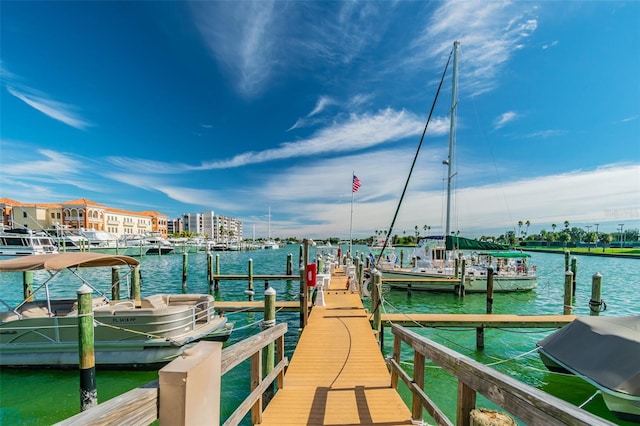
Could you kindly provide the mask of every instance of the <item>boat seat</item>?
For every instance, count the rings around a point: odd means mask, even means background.
[[[168,295],[159,294],[157,295],[150,296],[141,300],[141,308],[166,308],[168,305]]]
[[[0,313],[0,322],[6,322],[18,320],[19,318],[17,314],[13,312],[2,312],[4,313]]]
[[[97,308],[104,306],[108,306],[110,304],[109,303],[108,299],[104,296],[97,296],[99,297],[94,297],[92,300],[92,309],[94,310]],[[78,303],[79,302],[75,301],[67,315],[73,314],[77,315],[78,307]]]
[[[49,312],[46,306],[32,306],[21,310],[20,315],[24,318],[30,318],[47,317],[49,316]]]

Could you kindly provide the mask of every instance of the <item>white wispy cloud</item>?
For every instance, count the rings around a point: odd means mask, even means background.
[[[474,96],[494,89],[499,83],[498,75],[505,66],[514,52],[522,48],[526,39],[537,29],[537,20],[533,18],[533,11],[530,3],[518,2],[488,2],[482,0],[448,1],[439,3],[440,5],[425,24],[425,30],[413,43],[413,54],[408,61],[418,63],[445,57],[451,49],[453,40],[461,41],[461,54],[465,60],[460,70],[466,77],[460,81],[461,88],[465,88]]]
[[[367,45],[382,37],[379,5],[372,2],[333,2],[320,4],[316,2],[282,2],[266,0],[262,1],[224,2],[193,2],[192,7],[195,24],[216,61],[222,65],[239,93],[248,98],[260,96],[278,76],[297,70],[306,71],[319,64],[331,67],[349,63],[363,51]]]
[[[15,162],[5,163],[3,160],[2,169],[2,174],[13,176],[27,176],[34,177],[38,176],[55,177],[71,174],[81,173],[88,165],[81,160],[73,158],[68,155],[53,150],[45,149],[35,151],[43,158],[21,162]]]
[[[323,129],[307,139],[294,142],[284,142],[277,147],[260,151],[255,151],[239,154],[230,159],[205,162],[198,168],[202,169],[216,169],[238,167],[253,164],[296,157],[305,157],[325,153],[341,153],[359,150],[421,134],[423,124],[419,118],[406,111],[396,111],[388,108],[375,114],[351,114],[347,120]],[[436,135],[448,132],[448,119],[433,119],[428,133]]]
[[[512,111],[508,111],[500,115],[494,122],[494,129],[497,129],[496,130],[501,128],[508,123],[518,118],[519,118],[519,116],[516,112]]]
[[[78,108],[72,105],[53,100],[45,95],[37,93],[35,90],[26,88],[19,89],[8,85],[6,88],[8,92],[28,105],[46,115],[54,119],[64,123],[72,127],[83,130],[92,125],[75,112]]]

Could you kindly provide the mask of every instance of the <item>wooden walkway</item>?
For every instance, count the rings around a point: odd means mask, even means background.
[[[279,390],[264,411],[262,425],[282,426],[287,425],[412,425],[410,411],[397,392],[391,386],[390,375],[373,333],[369,319],[358,294],[352,294],[346,291],[347,278],[339,272],[332,277],[330,289],[325,292],[325,306],[313,308],[285,375],[283,388]]]

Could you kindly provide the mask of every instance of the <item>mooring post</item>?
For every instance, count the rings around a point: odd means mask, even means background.
[[[486,308],[486,312],[491,315],[493,307],[494,279],[494,272],[493,267],[489,266],[487,269],[487,291]]]
[[[276,313],[275,309],[276,303],[276,290],[269,286],[264,293],[264,319],[261,325],[262,330],[275,326],[276,320]],[[265,376],[273,371],[275,364],[275,346],[273,341],[266,346],[264,362],[264,372]]]
[[[403,266],[404,252],[402,248],[400,251],[400,267],[402,268]]]
[[[214,281],[214,287],[215,291],[219,291],[219,285],[220,281],[218,277],[220,276],[220,259],[219,254],[216,254],[215,259],[215,272],[216,278]]]
[[[94,330],[92,302],[92,290],[87,284],[83,284],[77,291],[78,299],[78,313],[79,357],[80,391],[80,410],[84,411],[97,405],[97,392],[95,374]]]
[[[33,301],[33,271],[23,271],[23,291],[24,299],[30,302]]]
[[[572,288],[573,274],[569,269],[565,272],[564,295],[564,315],[572,315]]]
[[[564,253],[565,255],[565,271],[569,271],[570,269],[570,253],[567,249]]]
[[[375,271],[373,274],[373,283],[372,287],[371,308],[373,311],[374,316],[373,319],[373,327],[375,332],[378,336],[378,342],[381,343],[381,311],[380,307],[381,303],[380,295],[382,275],[381,271]]]
[[[186,290],[187,286],[188,265],[188,253],[184,252],[183,255],[182,276],[182,287],[183,291]]]
[[[308,320],[308,281],[307,266],[309,262],[309,246],[312,242],[308,239],[303,239],[303,256],[304,274],[303,278],[301,282],[301,292],[302,312],[301,310],[302,316],[301,318],[302,322],[302,328],[306,327]]]
[[[577,271],[577,258],[574,256],[571,261],[571,270],[573,274],[572,283],[572,295],[575,296],[576,294]]]
[[[211,294],[212,293],[214,288],[213,277],[213,257],[211,253],[207,253],[207,280],[209,288],[209,293]]]
[[[455,258],[454,259],[454,275],[455,279],[458,279],[459,277],[459,268],[460,270],[459,258],[457,257]]]
[[[292,275],[293,273],[292,252],[287,255],[286,274],[288,275]]]
[[[487,267],[487,283],[486,310],[487,314],[491,314],[493,309],[494,275],[494,271],[492,266]],[[477,327],[476,330],[476,345],[478,349],[484,349],[484,327]]]
[[[249,296],[249,300],[252,301],[253,299],[254,290],[253,275],[253,261],[251,257],[248,261],[248,288],[247,293]]]
[[[458,289],[458,296],[460,297],[464,297],[466,292],[465,288],[466,268],[466,263],[464,258],[460,258],[460,283]]]
[[[112,272],[111,299],[113,300],[120,300],[120,271],[119,266],[113,266],[112,268]]]
[[[589,303],[591,316],[599,316],[599,313],[603,310],[602,308],[603,304],[601,300],[601,293],[602,275],[597,271],[592,277],[592,288],[591,299]]]
[[[135,265],[131,278],[131,299],[133,300],[136,307],[141,307],[141,298],[140,275],[140,265]]]

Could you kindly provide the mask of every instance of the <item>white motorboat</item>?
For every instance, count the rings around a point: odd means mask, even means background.
[[[599,389],[607,407],[615,416],[627,421],[640,422],[640,316],[628,316],[626,317],[580,317],[537,343],[539,355],[547,368],[551,371],[574,374]]]
[[[21,256],[45,254],[58,252],[57,246],[52,238],[46,234],[33,231],[29,229],[24,229],[10,229],[0,231],[0,256]]]
[[[77,298],[50,298],[51,293],[62,294],[69,286],[65,279],[79,278],[79,283],[89,284],[95,293],[93,300],[95,362],[98,367],[139,368],[156,368],[179,356],[186,349],[200,340],[227,340],[234,326],[226,318],[215,313],[213,296],[206,294],[157,294],[137,300],[111,300],[88,281],[78,268],[106,268],[119,267],[128,270],[121,275],[121,282],[125,282],[139,262],[135,259],[127,256],[85,252],[30,256],[0,261],[0,272],[6,273],[43,270],[49,273],[46,280],[33,291],[33,295],[15,306],[0,300],[0,304],[7,309],[0,314],[0,367],[55,367],[62,368],[77,367],[79,361],[78,348],[78,321]],[[16,279],[22,281],[22,274],[16,274]],[[21,292],[23,283],[18,283]],[[38,298],[43,292],[45,297]]]

